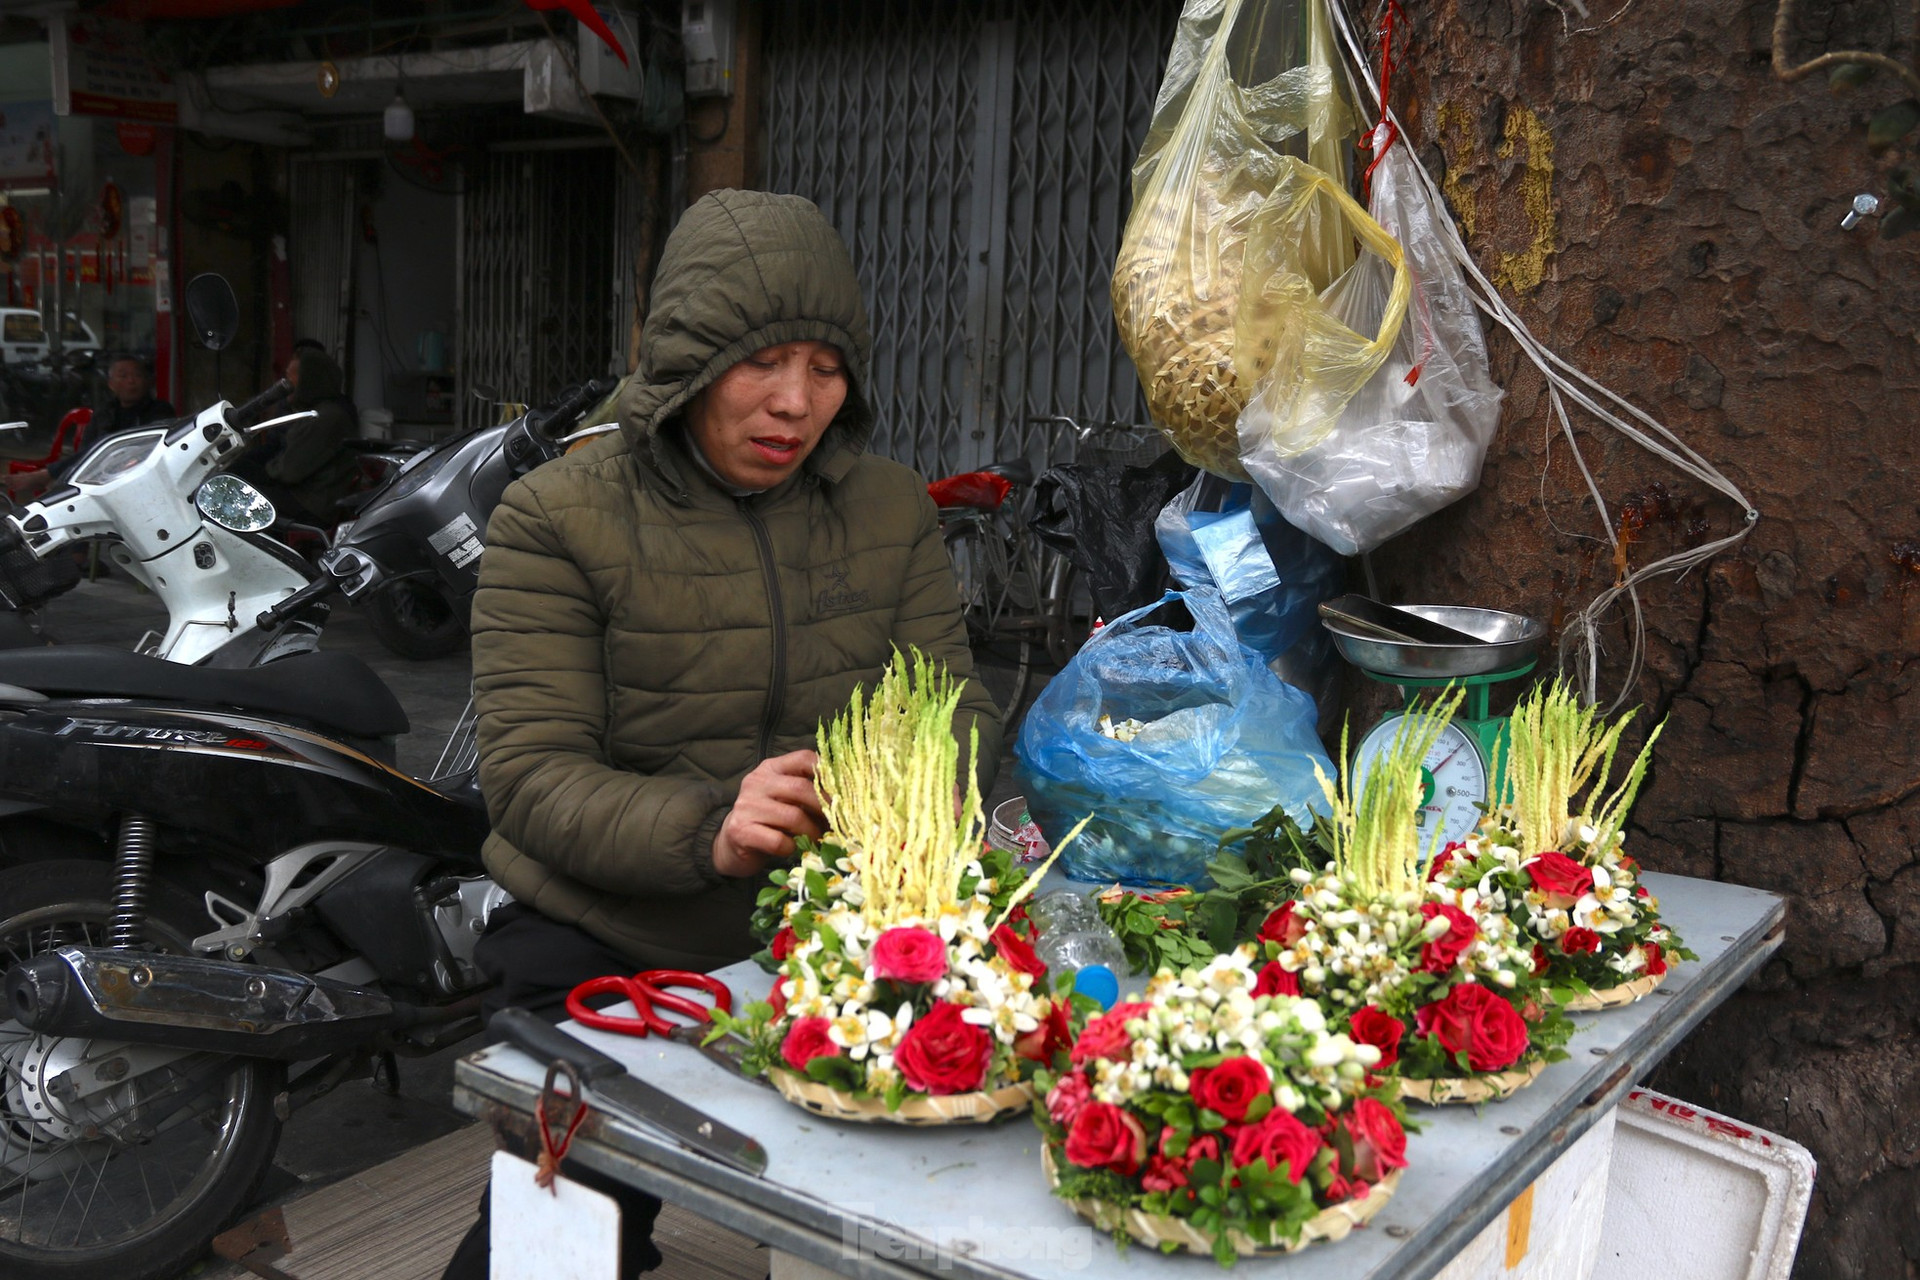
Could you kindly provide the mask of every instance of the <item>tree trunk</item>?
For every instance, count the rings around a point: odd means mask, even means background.
[[[1527,0],[1442,0],[1412,8],[1413,34],[1394,91],[1420,153],[1443,184],[1478,261],[1547,344],[1666,422],[1745,491],[1763,517],[1744,547],[1680,581],[1660,579],[1647,592],[1648,662],[1634,695],[1668,725],[1629,842],[1648,867],[1760,886],[1789,896],[1789,934],[1775,960],[1675,1054],[1657,1084],[1807,1144],[1821,1171],[1796,1276],[1907,1280],[1920,1270],[1920,666],[1911,662],[1920,633],[1920,511],[1916,334],[1920,238],[1883,241],[1871,221],[1849,232],[1838,225],[1856,192],[1885,196],[1897,154],[1876,159],[1865,146],[1867,117],[1905,92],[1887,75],[1838,98],[1819,75],[1787,85],[1770,72],[1773,0],[1595,0],[1590,18]],[[1548,420],[1542,380],[1505,337],[1494,338],[1495,372],[1510,394],[1480,491],[1375,557],[1389,599],[1475,603],[1562,619],[1614,578],[1614,559],[1564,440]],[[1579,444],[1618,520],[1625,505],[1647,522],[1630,551],[1634,565],[1735,529],[1743,514],[1613,433],[1584,421]],[[1912,40],[1878,6],[1807,4],[1796,19],[1793,61],[1845,45],[1913,58]],[[1610,630],[1611,677],[1622,678],[1626,631]]]

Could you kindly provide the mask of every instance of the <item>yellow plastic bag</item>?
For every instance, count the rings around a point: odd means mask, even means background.
[[[1341,185],[1356,118],[1343,92],[1324,0],[1188,0],[1134,176],[1134,202],[1116,264],[1111,292],[1120,333],[1136,364],[1152,414],[1183,458],[1218,474],[1244,480],[1238,418],[1258,395],[1277,442],[1329,428],[1344,404],[1379,364],[1397,334],[1410,287],[1395,243]],[[1354,264],[1356,243],[1392,261],[1395,279],[1388,311],[1375,335],[1356,334],[1327,314],[1318,297]]]

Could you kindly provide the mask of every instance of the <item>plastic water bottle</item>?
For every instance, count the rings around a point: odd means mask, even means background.
[[[1074,891],[1060,890],[1037,896],[1027,910],[1039,932],[1034,944],[1037,956],[1047,965],[1051,975],[1069,971],[1075,975],[1075,990],[1098,1001],[1104,1008],[1111,1008],[1119,996],[1119,975],[1130,971],[1121,942],[1100,917],[1094,899]]]

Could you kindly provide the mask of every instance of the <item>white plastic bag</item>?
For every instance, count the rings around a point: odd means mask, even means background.
[[[1385,362],[1344,408],[1331,431],[1290,451],[1248,407],[1240,421],[1241,461],[1288,521],[1345,556],[1367,551],[1477,488],[1484,458],[1497,425],[1502,392],[1491,380],[1482,332],[1464,281],[1442,246],[1438,223],[1449,215],[1432,205],[1403,139],[1389,147],[1374,175],[1370,213],[1401,245],[1414,283],[1412,305]],[[1327,310],[1359,333],[1374,332],[1387,307],[1392,271],[1380,257],[1365,254],[1321,296]]]

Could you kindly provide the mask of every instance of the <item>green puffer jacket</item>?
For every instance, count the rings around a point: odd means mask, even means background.
[[[471,624],[482,783],[494,829],[484,851],[488,871],[519,901],[582,928],[645,967],[712,968],[752,953],[747,923],[761,879],[724,879],[711,866],[711,842],[745,774],[765,757],[812,746],[819,721],[843,709],[857,683],[872,684],[896,647],[917,646],[965,677],[973,670],[946,552],[924,481],[908,468],[864,452],[872,422],[864,397],[870,342],[856,277],[839,237],[809,201],[733,190],[705,197],[687,212],[663,253],[643,341],[643,365],[628,389],[621,431],[537,470],[509,488],[492,518]],[[743,357],[770,345],[804,339],[830,341],[841,349],[852,386],[844,407],[800,473],[772,491],[731,498],[690,455],[678,415],[687,400]],[[983,791],[991,782],[999,750],[999,713],[978,681],[968,682],[957,733],[978,726]]]

